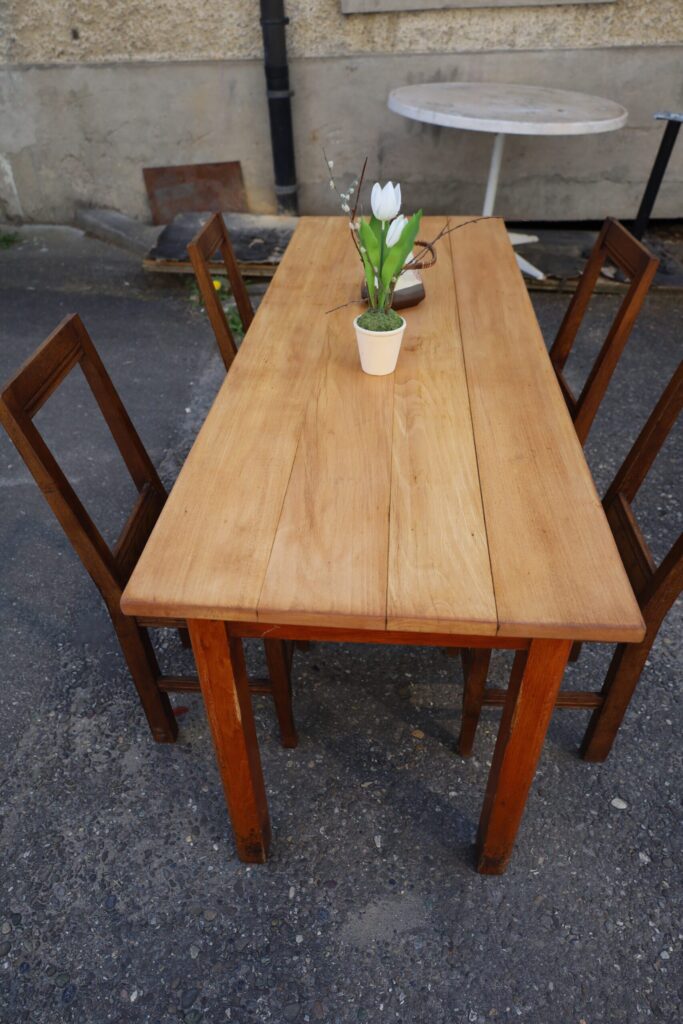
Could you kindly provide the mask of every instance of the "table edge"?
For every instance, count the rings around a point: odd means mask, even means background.
[[[428,117],[423,116],[424,112],[418,107],[403,104],[390,94],[387,105],[392,112],[422,123],[476,132],[492,134],[546,136],[576,136],[605,133],[618,130],[628,122],[628,112],[624,107],[621,115],[599,121],[562,124],[563,123],[519,121],[515,122],[490,118],[485,125],[474,123],[483,119],[456,114],[436,113]]]
[[[257,623],[259,627],[268,625],[308,629],[334,629],[386,633],[410,633],[418,637],[423,634],[450,636],[454,635],[484,637],[491,640],[521,640],[544,639],[607,643],[640,643],[645,637],[646,629],[643,619],[619,626],[612,624],[560,624],[548,623],[541,625],[522,622],[501,622],[492,630],[489,623],[479,622],[466,623],[446,620],[420,620],[392,617],[345,615],[338,613],[299,613],[257,612],[253,609],[161,604],[146,600],[126,598],[124,593],[121,603],[121,612],[132,617],[164,619],[174,622],[180,619]]]

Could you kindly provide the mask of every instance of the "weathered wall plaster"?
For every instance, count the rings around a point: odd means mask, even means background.
[[[385,101],[392,86],[419,81],[459,79],[536,83],[596,93],[622,102],[630,111],[629,127],[615,135],[568,139],[512,138],[506,147],[498,211],[512,218],[571,219],[633,214],[663,128],[651,119],[656,109],[683,108],[683,0],[618,0],[614,3],[343,16],[339,0],[287,0],[297,164],[303,213],[333,210],[319,148],[323,143],[352,174],[367,152],[373,174],[402,178],[412,202],[434,212],[479,210],[491,137],[422,126],[389,113]],[[0,216],[52,221],[72,219],[76,203],[104,205],[147,220],[149,214],[140,171],[144,165],[241,159],[251,208],[265,213],[275,207],[257,0],[229,0],[209,5],[202,0],[0,0],[0,142]],[[682,216],[683,147],[677,147],[655,212],[661,216]]]
[[[584,88],[625,103],[631,113],[628,126],[615,134],[556,138],[509,137],[506,148],[497,211],[506,217],[556,220],[633,216],[663,128],[651,116],[658,107],[683,107],[680,48],[672,47],[513,53],[294,59],[291,67],[297,164],[302,212],[337,212],[326,179],[322,145],[351,179],[365,153],[370,157],[369,176],[400,178],[409,206],[422,205],[429,212],[480,212],[492,136],[422,125],[388,112],[385,101],[391,86],[410,81],[479,79],[506,82],[533,82],[565,88]],[[263,71],[260,61],[218,62],[138,63],[16,69],[0,73],[0,151],[10,163],[17,194],[4,192],[4,215],[15,215],[17,200],[30,220],[71,221],[76,203],[107,206],[143,219],[150,218],[140,169],[147,165],[241,159],[251,208],[265,212],[274,209],[272,167]],[[683,146],[674,153],[655,213],[660,216],[683,216]],[[0,218],[3,213],[2,180],[0,176]]]
[[[293,57],[314,57],[377,53],[417,53],[572,48],[683,43],[683,0],[618,0],[614,4],[486,9],[442,10],[369,15],[342,15],[339,0],[287,0],[289,46]],[[226,0],[210,4],[202,0],[135,0],[90,0],[78,3],[67,0],[5,0],[7,25],[6,54],[11,63],[48,64],[139,60],[254,59],[261,54],[258,0]]]

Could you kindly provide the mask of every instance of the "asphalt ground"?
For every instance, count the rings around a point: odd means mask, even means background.
[[[436,649],[318,645],[295,661],[295,707],[301,745],[291,752],[280,748],[268,698],[257,698],[256,713],[274,834],[272,858],[265,866],[248,867],[236,859],[201,699],[183,696],[178,744],[153,744],[100,598],[6,436],[0,432],[0,782],[0,1022],[164,1022],[377,1021],[560,1024],[681,1020],[681,610],[674,607],[662,628],[610,759],[603,765],[585,765],[576,755],[588,713],[556,712],[510,866],[502,878],[480,877],[472,868],[472,847],[499,718],[497,710],[485,711],[471,761],[454,754],[462,686],[459,662]],[[209,325],[181,283],[143,275],[136,257],[65,228],[22,230],[22,242],[0,252],[0,378],[5,379],[68,312],[80,312],[146,445],[166,482],[172,483],[223,377]],[[648,299],[601,410],[586,451],[599,488],[603,492],[680,357],[683,315],[681,295],[658,293]],[[48,401],[39,420],[76,488],[111,540],[129,511],[132,491],[85,387],[75,380]],[[658,557],[681,529],[683,448],[679,431],[666,445],[637,504],[639,520]],[[597,296],[569,376],[578,383],[598,345],[618,299]],[[599,688],[611,653],[608,646],[587,645],[565,684]],[[532,297],[548,341],[561,320],[567,296],[538,293]],[[168,633],[159,648],[167,665],[186,666],[188,655]],[[494,681],[504,686],[509,658],[494,656]],[[252,670],[262,665],[259,645],[247,645]]]

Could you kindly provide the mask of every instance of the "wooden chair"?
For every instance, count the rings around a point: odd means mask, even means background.
[[[659,260],[618,221],[608,218],[603,225],[549,353],[551,361],[581,444],[585,444],[588,434],[659,264]],[[589,373],[579,397],[575,397],[564,375],[564,369],[603,266],[609,259],[630,281],[630,285],[599,353]],[[482,651],[467,651],[462,654],[463,663],[472,675],[474,690],[485,685],[488,664]],[[575,662],[580,655],[581,643],[573,644],[570,660]]]
[[[604,223],[549,353],[551,361],[581,444],[585,444],[591,426],[656,271],[659,261],[615,219],[608,218]],[[564,375],[564,369],[603,266],[609,260],[630,279],[630,285],[601,349],[590,371],[579,397],[575,397]],[[466,756],[470,753],[479,715],[479,700],[484,692],[490,656],[480,650],[465,650],[461,652],[465,674],[470,682],[464,705],[462,730],[458,749]],[[573,644],[570,659],[575,662],[580,655],[581,643]]]
[[[129,617],[121,612],[119,599],[165,502],[167,494],[78,315],[68,316],[38,349],[0,393],[0,419],[103,598],[129,668],[154,739],[160,742],[174,742],[178,731],[168,692],[200,690],[197,677],[162,675],[146,627],[163,625],[152,620]],[[74,368],[79,365],[137,489],[138,499],[113,549],[109,547],[68,481],[32,419],[54,391]],[[292,715],[290,685],[291,644],[288,648],[280,640],[265,641],[270,680],[250,682],[253,690],[273,694],[283,746],[296,746],[297,738]],[[184,621],[176,624],[186,645],[190,645]]]
[[[222,214],[215,213],[187,247],[198,285],[227,371],[230,367],[237,353],[237,347],[218,293],[214,287],[209,262],[216,253],[220,253],[225,266],[245,334],[255,314],[236,260]]]
[[[640,644],[617,644],[601,691],[560,691],[557,707],[590,708],[593,712],[581,746],[581,755],[585,760],[595,762],[604,761],[609,753],[664,617],[683,588],[683,532],[678,538],[660,564],[656,564],[637,523],[631,504],[683,408],[683,361],[671,379],[605,496],[603,506],[646,625],[646,637]],[[470,756],[482,705],[503,705],[506,691],[485,687],[491,651],[463,651],[465,684],[460,737],[457,749],[462,756]]]
[[[575,426],[580,442],[584,444],[598,409],[648,291],[659,262],[657,258],[616,220],[609,218],[604,223],[550,351],[550,358]],[[602,268],[609,259],[631,282],[601,349],[578,398],[574,396],[564,376],[564,369]]]

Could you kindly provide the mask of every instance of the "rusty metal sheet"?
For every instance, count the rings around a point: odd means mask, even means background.
[[[226,162],[143,168],[143,175],[151,209],[154,224],[168,224],[177,213],[201,211],[218,212],[247,212],[247,201],[240,161]]]

